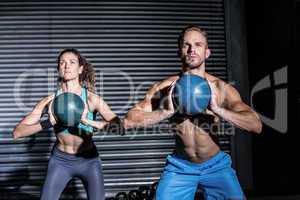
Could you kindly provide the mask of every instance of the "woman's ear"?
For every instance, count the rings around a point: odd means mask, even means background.
[[[83,69],[84,68],[82,64],[79,69],[79,74],[82,74],[83,70]]]

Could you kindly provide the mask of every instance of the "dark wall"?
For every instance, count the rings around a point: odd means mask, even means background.
[[[292,58],[292,47],[295,41],[295,22],[296,18],[295,11],[295,2],[290,1],[252,0],[247,0],[246,5],[248,54],[250,89],[255,88],[261,80],[266,79],[263,84],[266,88],[254,93],[252,99],[253,106],[264,118],[263,134],[253,136],[253,169],[254,193],[259,194],[296,194],[299,186],[299,168],[296,163],[299,157],[298,154],[300,145],[296,138],[300,131],[296,129],[296,124],[299,123],[299,114],[298,97],[295,91],[299,91],[298,86],[291,88],[292,82],[292,73],[290,69],[293,67]],[[287,116],[284,115],[287,110]]]
[[[224,9],[223,0],[184,0],[166,1],[135,0],[121,1],[117,0],[103,1],[84,1],[80,0],[68,1],[0,1],[0,195],[0,199],[37,199],[44,180],[49,156],[55,137],[51,130],[42,131],[29,137],[13,140],[12,133],[14,127],[33,107],[42,97],[56,90],[56,57],[62,49],[69,47],[77,48],[95,67],[97,93],[101,95],[114,112],[121,117],[138,101],[142,99],[150,86],[154,83],[180,71],[180,64],[177,55],[177,38],[182,28],[188,24],[198,24],[208,32],[210,46],[213,52],[207,63],[207,71],[223,79],[227,80],[227,66]],[[166,156],[173,151],[174,145],[173,132],[169,124],[165,121],[154,126],[143,129],[128,131],[125,136],[110,135],[105,132],[96,134],[93,139],[98,149],[102,162],[106,194],[107,198],[113,196],[117,193],[136,189],[141,186],[148,186],[158,180],[165,163]],[[74,179],[64,192],[62,199],[85,198],[86,194],[82,182],[78,179]],[[219,140],[223,150],[230,153],[231,149],[230,136],[221,133]]]

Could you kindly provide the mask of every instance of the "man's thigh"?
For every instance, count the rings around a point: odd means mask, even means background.
[[[194,200],[195,193],[197,189],[198,180],[198,176],[192,175],[181,174],[173,172],[164,171],[164,172],[161,177],[157,188],[156,195],[156,200],[168,200],[172,199],[177,200]]]

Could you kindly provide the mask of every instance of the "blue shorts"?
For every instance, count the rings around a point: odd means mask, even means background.
[[[235,172],[231,167],[231,157],[226,153],[221,151],[210,159],[202,163],[194,163],[178,157],[176,154],[168,155],[166,165],[163,173],[160,179],[156,194],[156,200],[193,200],[197,189],[199,187],[203,188],[205,199],[208,200],[226,200],[230,199],[239,200],[245,199],[244,195]]]

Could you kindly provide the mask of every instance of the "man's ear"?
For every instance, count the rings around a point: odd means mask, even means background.
[[[210,54],[211,54],[211,50],[207,48],[205,52],[205,57],[206,59],[209,58]]]

